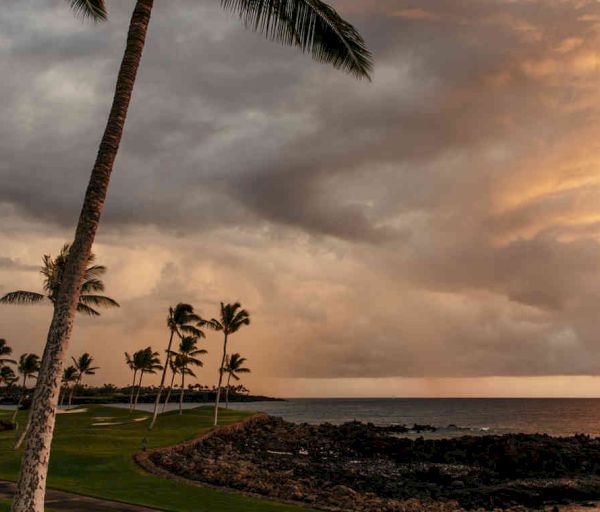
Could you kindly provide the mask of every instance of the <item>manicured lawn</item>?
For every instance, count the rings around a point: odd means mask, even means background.
[[[153,432],[147,432],[148,420],[135,422],[129,420],[150,416],[142,411],[131,415],[124,409],[91,405],[85,413],[58,415],[49,472],[49,487],[81,494],[144,505],[174,512],[255,512],[298,512],[305,509],[225,492],[185,485],[147,474],[133,463],[131,455],[141,449],[142,440],[146,437],[148,447],[171,445],[195,437],[211,427],[211,411],[209,407],[201,407],[184,411],[184,415],[180,416],[175,412],[161,415]],[[13,451],[15,432],[0,433],[0,479],[16,480],[21,453]],[[223,411],[220,418],[223,424],[238,421],[249,415],[243,411]],[[122,425],[96,426],[91,425],[100,422],[129,422]],[[19,413],[18,423],[22,424],[25,420],[25,413]],[[8,417],[10,413],[0,413],[0,418]],[[0,502],[0,512],[4,511],[4,504]]]

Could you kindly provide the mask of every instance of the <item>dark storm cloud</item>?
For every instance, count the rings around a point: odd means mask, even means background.
[[[137,327],[150,310],[184,298],[208,308],[226,295],[251,304],[257,318],[253,354],[280,376],[311,377],[454,376],[596,374],[600,369],[597,312],[600,305],[599,154],[600,6],[593,1],[340,0],[333,3],[360,28],[375,54],[376,68],[373,83],[361,82],[247,32],[214,2],[158,1],[105,211],[101,235],[120,298]],[[3,122],[0,126],[0,206],[7,205],[26,226],[53,225],[59,239],[76,217],[110,102],[132,2],[112,2],[110,22],[90,26],[73,20],[65,5],[47,0],[32,14],[29,7],[17,1],[0,20],[0,82]],[[29,251],[26,229],[18,226],[23,239],[12,239],[0,271]],[[136,329],[116,316],[110,321],[111,337],[131,339]],[[10,227],[0,233],[10,240]]]

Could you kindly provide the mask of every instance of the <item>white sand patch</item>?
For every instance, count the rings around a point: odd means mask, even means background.
[[[114,419],[114,417],[108,417],[104,418],[100,417],[95,417],[94,420],[103,420],[101,421],[96,421],[92,423],[92,426],[105,426],[126,425],[131,424],[135,422],[146,421],[150,417],[144,417],[134,418],[128,421],[103,421],[106,420]]]
[[[88,411],[88,409],[86,408],[81,408],[79,409],[59,409],[57,410],[57,414],[68,414],[83,413]]]

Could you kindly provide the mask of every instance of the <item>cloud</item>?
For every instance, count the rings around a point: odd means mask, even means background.
[[[166,307],[179,301],[191,301],[210,317],[220,300],[241,300],[255,320],[233,343],[254,365],[249,382],[266,392],[270,378],[307,380],[395,378],[456,379],[596,374],[600,368],[596,337],[600,289],[599,135],[599,4],[591,1],[477,0],[371,1],[339,0],[333,4],[359,27],[375,53],[376,67],[373,83],[360,82],[246,31],[216,6],[184,0],[172,6],[157,4],[95,251],[108,267],[107,288],[124,306],[96,321],[79,319],[72,350],[95,349],[103,370],[101,380],[125,381],[120,351],[164,343]],[[14,8],[0,20],[0,73],[11,78],[0,83],[0,100],[5,121],[0,128],[0,237],[0,281],[4,287],[39,287],[39,277],[27,263],[57,249],[71,234],[110,103],[130,6],[114,3],[109,24],[85,25],[73,19],[64,6],[44,1],[33,19],[25,8]],[[32,308],[25,330],[16,309],[1,308],[5,336],[21,349],[39,350],[48,310]],[[221,340],[210,335],[206,380],[214,379]],[[100,351],[97,340],[108,340]]]

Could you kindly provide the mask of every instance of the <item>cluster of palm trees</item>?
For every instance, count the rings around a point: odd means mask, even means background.
[[[206,320],[197,315],[190,304],[180,303],[169,309],[167,320],[169,339],[166,351],[166,362],[162,364],[158,353],[150,347],[139,350],[132,355],[125,353],[126,363],[134,375],[130,397],[130,410],[136,409],[144,375],[157,373],[162,370],[161,381],[156,398],[151,428],[155,425],[163,391],[167,386],[167,394],[163,404],[163,411],[170,400],[177,377],[179,381],[179,410],[181,415],[183,408],[186,377],[197,377],[193,369],[204,366],[199,357],[208,352],[198,346],[199,340],[206,337],[205,329],[222,331],[224,336],[223,351],[219,373],[214,416],[215,426],[218,420],[218,413],[224,376],[228,375],[225,397],[227,407],[231,379],[239,380],[239,374],[251,371],[243,366],[246,360],[237,353],[228,355],[227,348],[229,337],[250,322],[249,313],[238,303],[229,304],[221,303],[219,319]],[[49,302],[55,305],[62,282],[71,247],[65,243],[57,256],[44,255],[40,272],[43,277],[43,293],[17,290],[0,297],[0,303],[28,305]],[[91,252],[86,268],[76,309],[83,314],[95,317],[100,316],[99,307],[119,307],[118,301],[101,294],[106,288],[101,278],[107,271],[106,266],[95,264],[96,256]],[[85,375],[94,375],[98,367],[93,367],[93,357],[85,352],[78,358],[72,358],[73,364],[63,369],[61,384],[59,404],[71,406],[74,394]],[[18,378],[9,365],[17,362],[6,357],[13,352],[4,339],[0,339],[0,381],[8,386],[13,384]],[[24,354],[19,361],[18,370],[24,379],[19,406],[26,393],[26,380],[36,376],[40,368],[40,357],[34,354]],[[179,339],[177,350],[173,350],[173,341]],[[169,370],[171,374],[169,385],[165,385]]]
[[[94,358],[87,352],[76,358],[72,357],[73,364],[64,369],[62,379],[63,391],[61,395],[60,404],[64,406],[64,398],[68,395],[68,406],[71,406],[75,390],[81,385],[83,377],[86,375],[95,375],[95,371],[100,368],[93,366],[94,362]]]
[[[159,353],[153,351],[151,347],[145,347],[147,348],[136,351],[132,356],[125,352],[126,363],[133,373],[133,379],[131,389],[130,400],[129,404],[132,411],[136,409],[138,401],[140,390],[142,386],[142,381],[144,374],[154,374],[163,368],[160,362]],[[139,380],[137,384],[137,392],[134,400],[134,394],[136,386],[136,378],[139,372]]]
[[[0,384],[3,384],[7,389],[12,387],[19,380],[18,373],[22,379],[21,390],[17,403],[17,406],[12,417],[14,423],[18,411],[28,393],[27,383],[31,379],[36,379],[40,368],[40,358],[37,354],[31,353],[22,353],[17,361],[8,357],[12,354],[12,349],[7,343],[5,339],[0,338]],[[94,375],[98,367],[93,367],[93,358],[89,353],[85,353],[77,358],[72,358],[73,364],[65,369],[63,375],[60,403],[63,404],[65,396],[69,393],[68,405],[70,406],[72,402],[74,392],[77,386],[81,384],[82,380],[85,375]],[[16,373],[11,366],[16,365]]]
[[[241,308],[241,304],[236,302],[232,304],[220,303],[220,318],[204,319],[195,312],[193,305],[181,303],[169,308],[166,324],[169,330],[169,338],[165,352],[166,356],[163,364],[157,354],[151,347],[139,350],[132,355],[125,353],[125,362],[133,374],[130,398],[130,410],[136,409],[144,373],[155,373],[162,370],[160,383],[155,400],[152,420],[149,429],[153,428],[157,420],[163,392],[167,386],[167,392],[162,409],[163,413],[170,400],[175,385],[175,381],[179,376],[179,413],[183,414],[183,407],[186,377],[196,377],[194,369],[204,366],[200,357],[208,352],[198,346],[199,340],[206,337],[205,329],[224,332],[223,353],[219,369],[214,414],[214,425],[218,424],[218,411],[223,383],[223,378],[227,373],[226,401],[227,407],[231,379],[240,380],[240,374],[251,372],[243,366],[246,361],[239,353],[228,355],[227,348],[229,337],[245,325],[250,325],[250,315],[246,310]],[[172,349],[175,338],[179,340],[177,350]],[[166,386],[167,378],[170,371],[170,384]],[[137,373],[140,379],[136,384]]]

